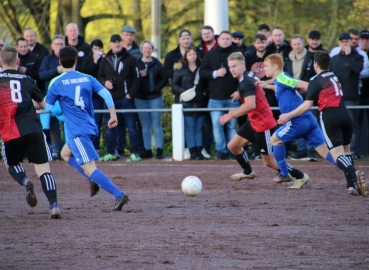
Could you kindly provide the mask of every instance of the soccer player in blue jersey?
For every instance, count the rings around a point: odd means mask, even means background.
[[[94,147],[93,142],[98,133],[97,125],[94,119],[94,112],[92,100],[93,91],[101,96],[105,101],[110,113],[110,119],[107,127],[112,128],[117,126],[117,119],[114,104],[111,95],[108,90],[99,83],[94,77],[75,71],[78,53],[73,47],[68,46],[60,50],[59,57],[59,61],[63,68],[63,73],[51,81],[46,99],[46,106],[45,111],[50,111],[58,99],[65,118],[65,122],[68,130],[68,141],[61,151],[62,158],[88,179],[97,184],[92,184],[91,196],[95,195],[98,190],[98,186],[110,193],[116,198],[115,205],[112,210],[121,210],[125,203],[129,201],[128,196],[116,187],[107,176],[96,167],[94,160],[99,157]]]
[[[319,155],[336,165],[327,147],[321,130],[316,120],[310,111],[308,111],[298,116],[293,118],[277,129],[271,138],[274,156],[282,172],[273,180],[278,183],[290,181],[291,177],[288,173],[286,158],[286,152],[284,147],[284,143],[290,142],[303,137],[309,143],[314,146]],[[274,85],[269,85],[261,80],[258,84],[265,88],[274,90],[277,98],[281,114],[291,112],[303,103],[303,99],[299,92],[295,89],[308,89],[308,83],[294,79],[287,73],[283,72],[284,60],[279,54],[272,54],[264,59],[264,69],[267,77],[270,77],[274,79]],[[303,185],[305,183],[299,183],[299,185]]]

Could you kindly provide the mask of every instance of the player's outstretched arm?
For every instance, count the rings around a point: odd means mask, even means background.
[[[280,115],[278,120],[278,124],[284,124],[290,120],[290,119],[298,116],[310,110],[313,105],[313,101],[311,100],[305,100],[301,105],[294,110],[288,113],[282,114]]]
[[[308,82],[300,80],[298,80],[298,81],[295,88],[304,91],[302,92],[306,92],[308,88],[309,84]]]
[[[118,123],[116,113],[115,108],[114,106],[109,108],[110,116],[110,120],[108,122],[108,126],[109,128],[113,128],[117,126]]]
[[[36,110],[37,109],[44,109],[46,107],[46,103],[45,100],[43,100],[40,102],[38,102],[32,99],[33,104]]]

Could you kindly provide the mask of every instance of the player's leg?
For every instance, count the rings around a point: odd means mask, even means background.
[[[274,157],[278,166],[280,169],[280,175],[273,179],[276,183],[287,182],[291,181],[291,177],[288,172],[288,170],[286,158],[286,153],[283,141],[277,137],[278,132],[282,130],[279,129],[283,128],[283,126],[277,130],[272,136],[271,138],[271,142],[273,147],[273,151]]]
[[[245,123],[240,129],[234,136],[228,144],[227,146],[229,150],[235,157],[237,161],[243,170],[241,173],[233,174],[230,178],[237,181],[246,178],[253,179],[256,175],[252,169],[248,157],[247,153],[243,148],[247,143],[251,141],[255,141],[252,129],[249,122]]]

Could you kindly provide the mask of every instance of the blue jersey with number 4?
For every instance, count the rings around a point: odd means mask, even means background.
[[[97,136],[98,130],[94,117],[94,110],[92,100],[92,96],[93,92],[97,93],[104,88],[94,77],[75,71],[68,72],[65,72],[53,79],[50,83],[46,99],[46,104],[54,105],[58,99],[65,118],[65,123],[68,127],[69,135],[73,137],[91,135]]]

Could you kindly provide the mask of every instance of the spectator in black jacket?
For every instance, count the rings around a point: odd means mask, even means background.
[[[288,59],[288,56],[292,49],[288,41],[285,40],[285,36],[284,31],[281,27],[277,26],[276,26],[271,30],[272,43],[268,46],[268,50],[272,53],[279,53],[285,61]]]
[[[232,42],[238,46],[240,52],[241,52],[244,56],[247,51],[247,47],[243,45],[244,34],[240,32],[237,31],[232,33]]]
[[[67,25],[66,30],[65,45],[74,47],[77,50],[78,54],[76,69],[77,71],[81,71],[82,67],[82,63],[85,58],[89,55],[90,51],[91,50],[89,45],[85,42],[83,37],[79,35],[78,25],[71,23]]]
[[[142,56],[142,54],[139,47],[135,41],[134,42],[134,38],[136,31],[136,30],[134,27],[130,26],[125,26],[122,28],[121,35],[123,42],[123,47],[132,55],[137,59],[141,58]]]
[[[116,34],[111,36],[110,43],[110,47],[111,49],[101,61],[98,73],[98,80],[109,90],[112,95],[116,110],[117,109],[136,109],[134,101],[140,86],[140,76],[137,59],[133,56],[123,47],[123,43],[120,35]],[[136,124],[138,120],[138,116],[137,113],[118,113],[118,126],[122,118],[124,118],[124,122],[128,130],[131,148],[131,161],[140,161],[139,152],[142,142],[142,133],[138,129]],[[108,126],[105,130],[106,134],[107,154],[99,160],[106,161],[117,160],[116,151],[117,150],[124,152],[124,149],[116,149],[117,146],[117,128],[108,129]],[[105,123],[108,123],[111,114],[104,114]]]
[[[154,45],[150,40],[146,40],[141,43],[140,47],[142,55],[142,58],[138,59],[141,78],[141,84],[138,90],[135,100],[135,104],[138,109],[159,109],[163,108],[164,102],[162,94],[162,89],[167,82],[167,79],[163,79],[161,74],[162,66],[161,62],[155,57],[151,56],[154,49]],[[156,158],[160,159],[164,158],[163,150],[164,138],[162,123],[162,112],[156,111],[150,112],[138,112],[138,114],[142,128],[143,139],[145,150],[140,156],[142,158],[153,158],[151,140],[151,127],[152,127],[154,134],[156,146]]]
[[[27,41],[28,43],[28,49],[33,52],[36,56],[41,58],[41,61],[39,62],[42,62],[43,58],[49,55],[49,50],[43,45],[37,42],[36,39],[37,37],[35,31],[31,28],[26,28],[23,33],[23,39],[24,37]]]
[[[36,81],[39,77],[38,76],[38,70],[40,66],[40,62],[38,61],[38,57],[30,51],[29,52],[27,40],[21,37],[16,40],[16,46],[18,53],[20,61],[19,70],[22,74],[25,74],[29,76]]]
[[[203,59],[206,53],[213,49],[215,49],[217,44],[216,40],[216,36],[214,33],[213,27],[210,26],[210,25],[206,25],[202,27],[201,32],[201,41],[199,45],[198,44],[197,49],[200,55],[201,59]]]
[[[102,58],[105,57],[103,47],[103,43],[100,39],[96,39],[91,42],[91,51],[88,57],[85,58],[82,64],[81,72],[91,75],[97,78],[99,68]],[[98,128],[98,135],[95,139],[93,143],[96,151],[100,155],[100,143],[101,129],[103,117],[103,113],[94,113],[94,117]],[[104,109],[104,103],[105,105],[104,99],[94,92],[92,97],[93,105],[95,110],[100,110]]]
[[[272,39],[270,35],[270,29],[268,25],[266,24],[262,24],[258,26],[258,29],[256,35],[258,35],[260,34],[265,36],[267,40],[267,45],[271,44],[272,43]],[[255,53],[256,49],[254,45],[249,45],[251,46],[248,46],[246,51],[244,55],[245,56],[249,55],[247,54],[251,54]]]
[[[233,52],[239,51],[236,45],[233,44],[231,38],[231,33],[228,31],[222,31],[219,36],[217,48],[207,53],[202,61],[200,71],[200,76],[208,81],[209,89],[209,99],[208,108],[235,108],[240,105],[238,91],[237,92],[238,80],[233,77],[229,70],[227,58]],[[220,159],[234,158],[233,156],[229,156],[229,151],[227,147],[227,144],[236,133],[237,119],[233,119],[226,124],[226,133],[224,127],[220,124],[219,120],[222,115],[226,113],[225,111],[212,111],[211,115],[213,130],[217,153],[217,158]]]
[[[176,49],[173,50],[168,53],[165,57],[163,68],[163,77],[168,79],[172,79],[174,72],[174,64],[178,62],[183,56],[186,49],[192,42],[192,38],[191,33],[190,31],[186,29],[182,29],[179,33],[178,44],[179,42],[179,44]]]
[[[328,52],[327,50],[323,49],[321,42],[321,35],[319,31],[315,30],[314,30],[310,32],[307,41],[308,45],[305,46],[305,48],[311,52],[324,51]]]
[[[184,108],[206,108],[207,102],[205,90],[206,88],[206,80],[200,78],[199,69],[201,61],[199,52],[197,50],[194,46],[190,45],[187,48],[183,57],[180,62],[175,64],[174,67],[175,71],[173,76],[172,87],[176,103],[182,103]],[[185,132],[185,138],[187,145],[190,150],[191,160],[201,160],[205,158],[202,154],[203,135],[202,132],[203,123],[205,119],[205,112],[184,112]],[[186,100],[182,100],[181,93],[195,86],[195,95],[192,99]]]

